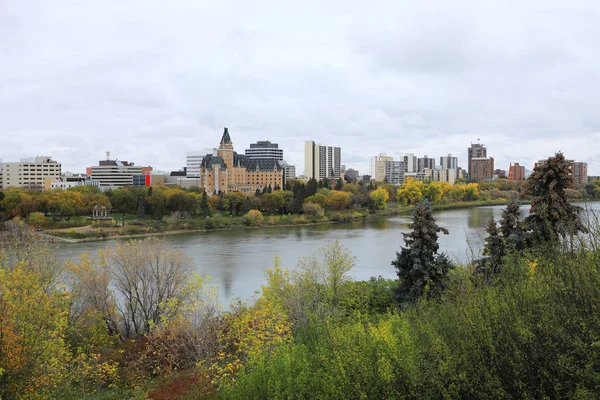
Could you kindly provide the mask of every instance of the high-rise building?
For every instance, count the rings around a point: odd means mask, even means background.
[[[478,143],[475,144],[471,143],[471,145],[468,149],[468,172],[470,179],[472,176],[472,158],[487,158],[487,149],[484,144],[480,144],[478,138]]]
[[[385,174],[383,182],[384,181],[391,184],[398,184],[400,185],[404,183],[405,169],[403,161],[384,160]]]
[[[412,173],[416,173],[417,171],[417,157],[412,153],[406,153],[403,159],[405,167],[405,172]]]
[[[359,171],[352,169],[354,168],[350,168],[346,170],[346,172],[344,178],[347,181],[358,181],[359,177],[360,177],[359,172]]]
[[[583,162],[572,162],[571,167],[574,181],[575,185],[583,185],[587,184],[588,180],[587,171],[587,163]]]
[[[417,172],[424,172],[425,169],[435,169],[435,160],[434,158],[430,158],[426,155],[422,158],[418,158],[417,167]]]
[[[284,161],[282,161],[281,164],[283,166],[284,170],[284,174],[286,179],[296,179],[296,169],[294,165],[291,165]]]
[[[451,156],[453,155],[449,154],[445,157],[440,157],[440,163],[441,169],[454,169],[454,170],[458,169],[458,159],[457,157],[453,157]]]
[[[385,180],[386,172],[386,167],[385,163],[389,161],[393,161],[393,157],[387,156],[383,153],[380,153],[379,156],[372,157],[371,162],[371,175],[373,180],[376,181],[382,182]]]
[[[338,180],[337,179],[341,178],[341,148],[317,144],[313,141],[307,141],[305,144],[305,176],[309,179],[313,178],[319,180],[326,178]]]
[[[516,181],[525,179],[525,168],[524,166],[520,166],[519,163],[513,163],[515,164],[510,164],[508,176],[509,181],[510,180],[514,180]]]
[[[44,190],[44,180],[47,178],[60,178],[61,174],[61,164],[54,160],[49,156],[38,156],[31,158],[24,158],[17,162],[10,162],[2,164],[0,181],[2,182],[2,189],[6,189],[10,187],[20,187],[29,189],[40,190]]]
[[[186,176],[189,178],[198,178],[200,175],[200,166],[205,155],[210,154],[216,155],[216,149],[205,149],[201,151],[191,151],[186,153]]]
[[[256,143],[250,144],[250,148],[245,150],[245,154],[248,158],[253,159],[275,159],[283,162],[283,149],[279,149],[278,144],[276,143],[272,143],[269,141],[257,141]]]
[[[475,158],[475,157],[471,159],[470,167],[471,169],[470,181],[475,182],[482,182],[486,180],[491,180],[494,176],[494,160],[492,157],[488,158]]]

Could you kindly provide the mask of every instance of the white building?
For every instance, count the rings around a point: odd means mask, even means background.
[[[284,161],[280,164],[282,165],[284,169],[285,179],[296,179],[296,169],[294,165],[291,165]]]
[[[152,171],[152,167],[147,167],[137,166],[130,162],[115,160],[101,160],[97,166],[89,167],[91,180],[98,182],[105,189],[129,186],[133,186],[134,175],[143,175],[147,172]]]
[[[201,151],[191,151],[186,153],[186,176],[190,178],[200,178],[200,166],[204,158],[208,154],[212,154],[216,157],[216,149],[205,149]]]
[[[38,190],[43,190],[44,186],[44,180],[47,178],[59,178],[61,175],[61,164],[54,160],[49,156],[38,156],[31,158],[24,158],[17,162],[3,163],[0,180],[2,189],[6,189],[10,187],[19,187]]]
[[[307,141],[305,144],[305,174],[309,179],[313,178],[319,180],[325,178],[334,179],[336,180],[341,178],[341,148],[317,144],[313,141]]]
[[[257,141],[256,143],[250,144],[250,148],[245,150],[245,154],[248,158],[253,159],[275,159],[283,162],[283,149],[279,149],[279,148],[277,143],[272,143],[269,141]]]
[[[405,167],[403,161],[396,161],[390,160],[392,161],[385,161],[384,166],[385,164],[385,173],[384,182],[392,184],[398,184],[400,185],[404,183],[405,171],[404,172]]]
[[[405,172],[412,173],[416,173],[417,171],[417,157],[413,155],[415,154],[413,153],[406,153],[404,157]]]

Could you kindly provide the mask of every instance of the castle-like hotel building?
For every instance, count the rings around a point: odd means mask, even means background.
[[[221,192],[237,191],[248,194],[269,186],[273,188],[278,187],[282,188],[285,182],[284,167],[279,160],[271,158],[251,158],[245,155],[241,155],[234,151],[233,145],[227,127],[224,131],[216,156],[207,153],[200,166],[200,187],[210,194]]]

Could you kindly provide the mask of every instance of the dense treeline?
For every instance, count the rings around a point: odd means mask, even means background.
[[[257,299],[247,303],[235,302],[228,311],[221,308],[208,278],[196,275],[189,259],[157,239],[123,242],[105,248],[96,256],[87,255],[66,264],[58,260],[51,245],[42,241],[18,219],[8,222],[0,241],[0,398],[22,399],[139,399],[387,398],[391,399],[496,398],[570,398],[593,399],[600,397],[600,231],[597,218],[581,219],[581,210],[568,203],[570,185],[561,153],[536,170],[522,190],[532,203],[532,212],[524,221],[517,217],[518,207],[514,202],[506,208],[500,221],[490,221],[484,255],[460,269],[438,251],[437,236],[446,230],[436,224],[429,201],[414,206],[413,222],[396,257],[390,253],[391,266],[398,272],[398,280],[375,278],[357,283],[349,277],[355,258],[337,241],[300,260],[294,270],[283,269],[277,258]],[[317,188],[303,199],[302,207],[335,207],[346,202],[343,188]],[[371,189],[368,195],[376,205],[391,195],[384,185]],[[257,210],[251,210],[252,219],[263,215]]]
[[[175,213],[194,216],[207,216],[213,213],[226,213],[234,216],[246,214],[249,210],[257,210],[270,215],[305,214],[313,216],[328,212],[337,212],[347,210],[381,210],[386,208],[389,201],[396,202],[400,205],[414,205],[425,198],[434,204],[446,204],[459,202],[520,199],[527,199],[523,183],[504,180],[479,184],[458,183],[454,185],[441,182],[422,182],[410,179],[405,184],[400,186],[383,183],[345,183],[340,180],[333,185],[327,180],[319,182],[312,180],[307,182],[292,180],[287,182],[285,188],[266,188],[251,195],[234,192],[205,195],[199,188],[183,189],[176,187],[157,186],[150,188],[132,188],[128,187],[102,192],[92,186],[81,186],[68,189],[42,192],[13,188],[0,192],[0,220],[7,220],[16,217],[30,219],[34,225],[51,225],[48,221],[69,220],[75,216],[90,216],[95,206],[104,206],[116,213],[134,215],[140,218],[160,219]],[[593,181],[578,189],[568,188],[566,195],[571,200],[591,200],[600,199],[600,181]]]

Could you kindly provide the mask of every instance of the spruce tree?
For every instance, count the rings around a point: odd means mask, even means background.
[[[138,203],[137,214],[138,219],[143,219],[145,215],[145,211],[144,202],[143,196],[138,199]]]
[[[212,212],[208,203],[208,197],[206,191],[203,191],[202,197],[200,205],[200,215],[204,217],[212,216]]]
[[[560,151],[543,163],[535,167],[533,172],[528,179],[526,187],[526,194],[532,195],[530,215],[525,221],[530,236],[547,241],[560,237],[564,238],[568,236],[572,237],[578,232],[587,231],[579,215],[581,208],[570,204],[566,197],[566,189],[572,188],[574,184],[571,174],[570,163]]]
[[[391,262],[396,269],[400,283],[396,290],[396,299],[402,306],[414,303],[422,296],[428,287],[427,293],[432,295],[440,292],[443,288],[446,275],[453,266],[444,253],[438,254],[439,245],[437,241],[439,231],[448,234],[447,229],[438,226],[433,218],[429,202],[422,202],[417,204],[413,212],[413,223],[409,226],[413,231],[403,234],[406,247],[402,247],[401,252],[397,254],[397,259]]]
[[[344,182],[341,178],[337,180],[336,184],[334,189],[336,190],[340,190],[342,189],[344,185]]]

